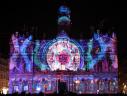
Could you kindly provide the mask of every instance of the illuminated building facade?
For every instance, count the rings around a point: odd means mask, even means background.
[[[8,88],[8,84],[9,78],[8,71],[9,73],[8,63],[6,59],[0,58],[0,93],[3,93],[3,89],[6,88]]]
[[[66,33],[66,32],[69,28],[71,24],[70,14],[71,12],[69,8],[65,6],[61,6],[59,9],[58,26],[59,31],[60,31],[58,35],[55,39],[51,40],[33,40],[33,36],[31,35],[27,37],[20,36],[18,32],[12,35],[10,46],[10,64],[9,71],[10,69],[9,78],[9,91],[10,93],[17,92],[21,93],[20,92],[24,91],[32,93],[45,92],[43,93],[49,92],[53,93],[54,92],[59,92],[61,88],[59,88],[59,84],[65,83],[63,84],[67,86],[61,86],[66,88],[68,90],[67,91],[79,93],[83,94],[104,93],[117,93],[118,91],[118,66],[117,51],[116,47],[117,39],[115,33],[112,33],[112,35],[106,34],[101,34],[97,32],[95,32],[92,38],[88,40],[83,39],[77,40],[70,38]]]

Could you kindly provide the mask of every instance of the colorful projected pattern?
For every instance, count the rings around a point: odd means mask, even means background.
[[[35,41],[34,55],[34,65],[38,68],[38,72],[40,69],[41,71],[49,69],[49,67],[47,63],[46,62],[45,57],[45,53],[43,52],[44,50],[44,46],[45,46],[47,42],[45,42],[45,40],[40,41],[38,40]],[[45,49],[45,51],[46,51],[46,50]]]
[[[116,37],[114,33],[113,32],[112,37],[109,37],[107,34],[103,35],[96,33],[95,33],[93,38],[89,40],[88,44],[87,42],[87,48],[86,57],[85,61],[86,59],[88,69],[93,69],[95,65],[99,63],[101,61],[103,64],[103,66],[107,66],[107,62],[108,63],[112,63],[110,64],[112,65],[107,67],[114,67],[112,68],[117,69],[118,67],[118,63],[116,48],[115,49],[116,43]],[[108,53],[109,57],[109,58],[106,57]],[[107,68],[103,70],[108,70],[108,68],[104,67]],[[110,61],[112,62],[109,62]]]
[[[78,66],[79,68],[80,62],[80,53],[78,47],[74,44],[66,40],[58,40],[58,41],[54,43],[54,44],[50,46],[47,54],[47,62],[49,65],[52,71],[53,70],[58,70],[56,69],[63,70],[68,70],[66,69],[73,70],[77,70]]]
[[[74,40],[69,38],[65,33],[60,34],[62,35],[57,36],[57,38],[53,40],[45,40],[39,41],[41,40],[35,40],[33,44],[32,40],[32,36],[30,36],[26,38],[20,36],[12,35],[12,45],[11,49],[10,66],[10,70],[14,70],[20,72],[24,71],[23,70],[27,72],[32,72],[32,67],[33,65],[36,71],[51,70],[58,70],[56,69],[63,70],[71,70],[75,71],[78,69],[84,70],[88,69],[87,70],[95,69],[96,66],[102,66],[98,64],[101,62],[101,64],[106,68],[101,68],[104,70],[111,70],[109,69],[116,70],[118,67],[118,61],[116,51],[116,37],[114,33],[110,37],[106,34],[104,35],[96,33],[95,33],[93,38],[88,41],[78,42]]]
[[[25,63],[25,67],[24,65],[26,71],[31,72],[32,70],[32,59],[29,58],[32,58],[28,56],[29,52],[29,50],[27,50],[27,49],[31,43],[32,37],[32,36],[27,37],[29,38],[18,38],[17,36],[13,35],[12,34],[12,38],[13,50],[12,49],[13,53],[11,54],[10,63],[10,70],[14,69],[16,71],[22,71],[22,67],[23,63],[24,60]],[[24,58],[23,59],[23,60],[22,62],[21,60],[22,60],[20,57]],[[31,47],[30,51],[32,49]]]

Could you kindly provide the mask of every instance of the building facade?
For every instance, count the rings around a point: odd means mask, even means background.
[[[0,92],[3,93],[3,89],[5,88],[8,89],[9,75],[9,69],[7,60],[0,58]]]
[[[44,92],[44,93],[48,92],[52,93],[55,92],[59,92],[63,89],[60,87],[60,83],[61,84],[65,85],[63,91],[67,91],[74,92],[81,94],[86,94],[109,93],[117,93],[118,91],[118,66],[117,47],[116,49],[117,43],[117,39],[115,34],[113,31],[112,35],[106,34],[101,34],[97,32],[95,32],[92,38],[88,40],[89,39],[82,39],[76,40],[68,36],[66,31],[68,31],[71,25],[70,13],[71,13],[70,9],[69,8],[65,6],[61,6],[58,11],[59,15],[58,20],[58,28],[59,34],[52,40],[33,40],[33,36],[32,35],[26,36],[21,36],[17,31],[14,35],[13,33],[12,36],[10,46],[10,50],[9,83],[9,91],[10,93],[26,91],[27,92],[33,93]]]

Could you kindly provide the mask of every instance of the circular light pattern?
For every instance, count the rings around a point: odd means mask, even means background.
[[[47,62],[52,71],[55,70],[59,70],[57,69],[62,70],[67,70],[67,69],[76,71],[80,64],[80,53],[78,47],[73,43],[68,40],[65,40],[61,39],[63,40],[59,39],[61,40],[57,40],[57,42],[53,43],[48,49],[47,56],[46,54],[47,58]]]

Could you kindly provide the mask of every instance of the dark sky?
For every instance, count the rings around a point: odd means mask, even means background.
[[[1,24],[0,29],[0,51],[3,57],[4,57],[8,58],[9,54],[9,41],[11,34],[15,32],[16,31],[18,31],[22,33],[24,24],[25,24],[29,31],[31,30],[30,27],[34,26],[38,26],[38,32],[35,32],[41,36],[41,34],[45,33],[47,34],[47,38],[52,36],[57,33],[57,16],[58,16],[57,12],[57,8],[61,5],[66,5],[71,8],[72,14],[71,12],[72,22],[72,30],[71,32],[72,36],[77,37],[80,32],[84,34],[84,38],[85,38],[89,37],[90,33],[90,29],[88,28],[92,25],[96,27],[94,28],[97,28],[99,23],[104,20],[104,24],[105,28],[104,32],[107,32],[108,29],[111,29],[117,33],[118,41],[118,52],[120,60],[124,59],[122,58],[127,58],[127,45],[126,41],[127,37],[126,22],[126,17],[125,15],[127,11],[126,12],[125,2],[120,2],[114,1],[116,2],[109,0],[110,1],[104,0],[106,1],[98,0],[49,0],[41,0],[41,2],[37,2],[33,1],[29,2],[23,1],[19,1],[13,2],[12,0],[8,0],[10,1],[3,3],[4,7],[2,7],[0,13],[1,11],[0,24]],[[111,28],[114,27],[114,29]]]

